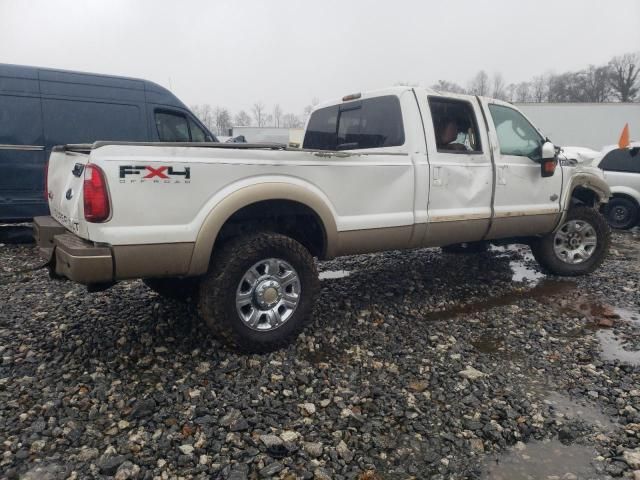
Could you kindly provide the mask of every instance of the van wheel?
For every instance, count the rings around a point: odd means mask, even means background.
[[[468,242],[456,244],[449,245],[441,247],[442,253],[455,254],[464,254],[483,253],[487,250],[488,246],[487,242],[481,241],[475,242]]]
[[[314,260],[309,251],[298,242],[283,235],[267,232],[260,232],[229,241],[214,257],[210,270],[200,284],[200,313],[209,328],[229,342],[248,352],[266,352],[279,348],[296,337],[310,318],[314,300],[319,287],[318,275]]]
[[[534,256],[543,269],[555,275],[568,276],[584,275],[590,273],[602,264],[609,249],[610,237],[610,229],[603,216],[593,208],[581,206],[570,209],[560,228],[532,242],[531,247]]]
[[[182,301],[186,301],[191,298],[196,298],[198,291],[199,278],[187,278],[183,279],[177,278],[150,278],[141,280],[146,286],[163,297]]]
[[[627,198],[621,197],[615,197],[610,200],[605,208],[605,213],[610,226],[617,229],[629,229],[633,227],[637,224],[639,211],[638,206],[635,202]]]

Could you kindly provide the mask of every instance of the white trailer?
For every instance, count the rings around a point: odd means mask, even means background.
[[[587,147],[599,151],[605,146],[617,143],[625,124],[629,124],[631,139],[640,140],[640,103],[516,103],[515,105],[526,114],[528,118],[548,136],[551,141],[560,146],[574,146]]]

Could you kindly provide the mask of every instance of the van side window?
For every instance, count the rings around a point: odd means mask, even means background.
[[[203,130],[192,120],[194,119],[189,118],[189,124],[191,135],[191,142],[204,142],[208,141],[207,136]]]
[[[0,144],[19,145],[44,145],[40,99],[31,97],[19,96],[0,95]]]
[[[494,124],[498,139],[501,154],[527,157],[535,161],[541,159],[541,149],[544,139],[539,133],[523,115],[514,109],[500,105],[494,104],[489,104],[489,110]]]
[[[429,103],[436,139],[437,151],[445,153],[482,153],[482,148],[477,123],[473,109],[469,102],[462,100],[431,97]]]
[[[340,150],[363,149],[399,146],[404,144],[405,140],[403,122],[400,104],[398,97],[393,95],[388,95],[329,107],[316,110],[311,116],[304,138],[303,148],[323,150]]]
[[[189,128],[186,116],[177,113],[162,111],[155,111],[155,120],[159,138],[163,142],[190,142]]]

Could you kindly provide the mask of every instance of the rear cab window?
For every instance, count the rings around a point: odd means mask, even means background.
[[[405,136],[399,97],[388,95],[331,106],[314,111],[310,117],[304,139],[303,148],[307,149],[336,151],[344,150],[367,149],[400,146],[405,143]]]

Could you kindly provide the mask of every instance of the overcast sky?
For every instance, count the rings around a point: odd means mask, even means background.
[[[92,0],[0,0],[0,62],[60,68],[145,78],[171,88],[186,104],[205,103],[249,111],[254,101],[262,101],[270,108],[279,102],[284,110],[300,113],[314,96],[323,101],[353,92],[387,86],[403,81],[427,86],[443,78],[465,85],[479,69],[503,74],[507,83],[528,80],[541,73],[574,70],[607,62],[613,55],[640,50],[640,0],[542,0],[374,1],[320,0],[308,1]]]

